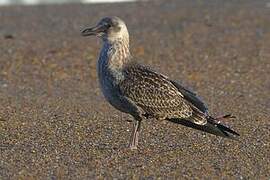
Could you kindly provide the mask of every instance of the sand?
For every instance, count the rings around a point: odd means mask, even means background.
[[[176,0],[174,1],[157,1],[130,3],[87,5],[80,4],[0,7],[0,153],[0,179],[157,179],[269,179],[270,169],[270,134],[270,25],[269,20],[270,12],[266,1],[255,2],[251,1],[192,1]],[[116,110],[105,101],[99,89],[96,72],[96,62],[101,44],[99,40],[93,37],[86,38],[80,36],[80,30],[86,26],[94,25],[100,18],[109,15],[117,15],[126,21],[130,31],[132,52],[141,62],[151,66],[170,77],[179,81],[199,94],[208,105],[213,116],[231,113],[238,118],[224,122],[242,135],[238,141],[224,139],[165,121],[147,120],[143,122],[138,151],[132,151],[127,148],[132,125],[131,117]]]

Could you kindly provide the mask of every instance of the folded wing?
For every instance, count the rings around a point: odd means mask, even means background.
[[[154,117],[159,119],[172,118],[188,118],[192,116],[193,110],[189,102],[185,98],[186,92],[180,92],[178,88],[173,84],[175,83],[171,81],[166,77],[146,67],[136,64],[131,66],[129,66],[124,69],[124,81],[120,85],[120,90],[124,96],[129,98],[131,100],[137,105],[144,110],[147,116]]]

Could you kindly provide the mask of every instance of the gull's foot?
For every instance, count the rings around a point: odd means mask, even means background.
[[[131,145],[128,147],[132,150],[137,150],[139,148],[135,145]]]

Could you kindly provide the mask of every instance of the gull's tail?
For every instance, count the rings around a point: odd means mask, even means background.
[[[219,136],[236,140],[238,135],[239,137],[240,135],[238,133],[226,126],[221,124],[219,120],[224,119],[230,118],[234,118],[234,116],[229,115],[225,115],[225,116],[214,118],[210,116],[207,117],[207,123],[203,125],[199,125],[192,122],[188,120],[176,118],[168,119],[167,120],[175,123],[183,125],[189,127],[199,130]]]

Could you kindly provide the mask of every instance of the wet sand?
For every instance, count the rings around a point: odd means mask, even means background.
[[[0,7],[0,150],[0,179],[101,179],[105,178],[130,179],[154,179],[158,178],[167,179],[220,179],[269,179],[270,169],[270,122],[270,26],[269,22],[270,10],[266,5],[266,1],[255,2],[249,1],[228,2],[204,1],[189,2],[182,1],[159,1],[135,3],[84,5],[28,6]],[[130,32],[132,53],[144,63],[152,66],[159,71],[196,91],[208,105],[213,115],[231,113],[238,118],[225,123],[242,135],[238,142],[224,139],[172,123],[149,120],[143,122],[138,151],[130,151],[127,147],[132,125],[130,116],[118,112],[105,101],[98,87],[96,71],[96,60],[101,44],[96,38],[84,38],[80,36],[80,30],[87,25],[94,25],[102,16],[115,15],[122,17],[127,23]]]

